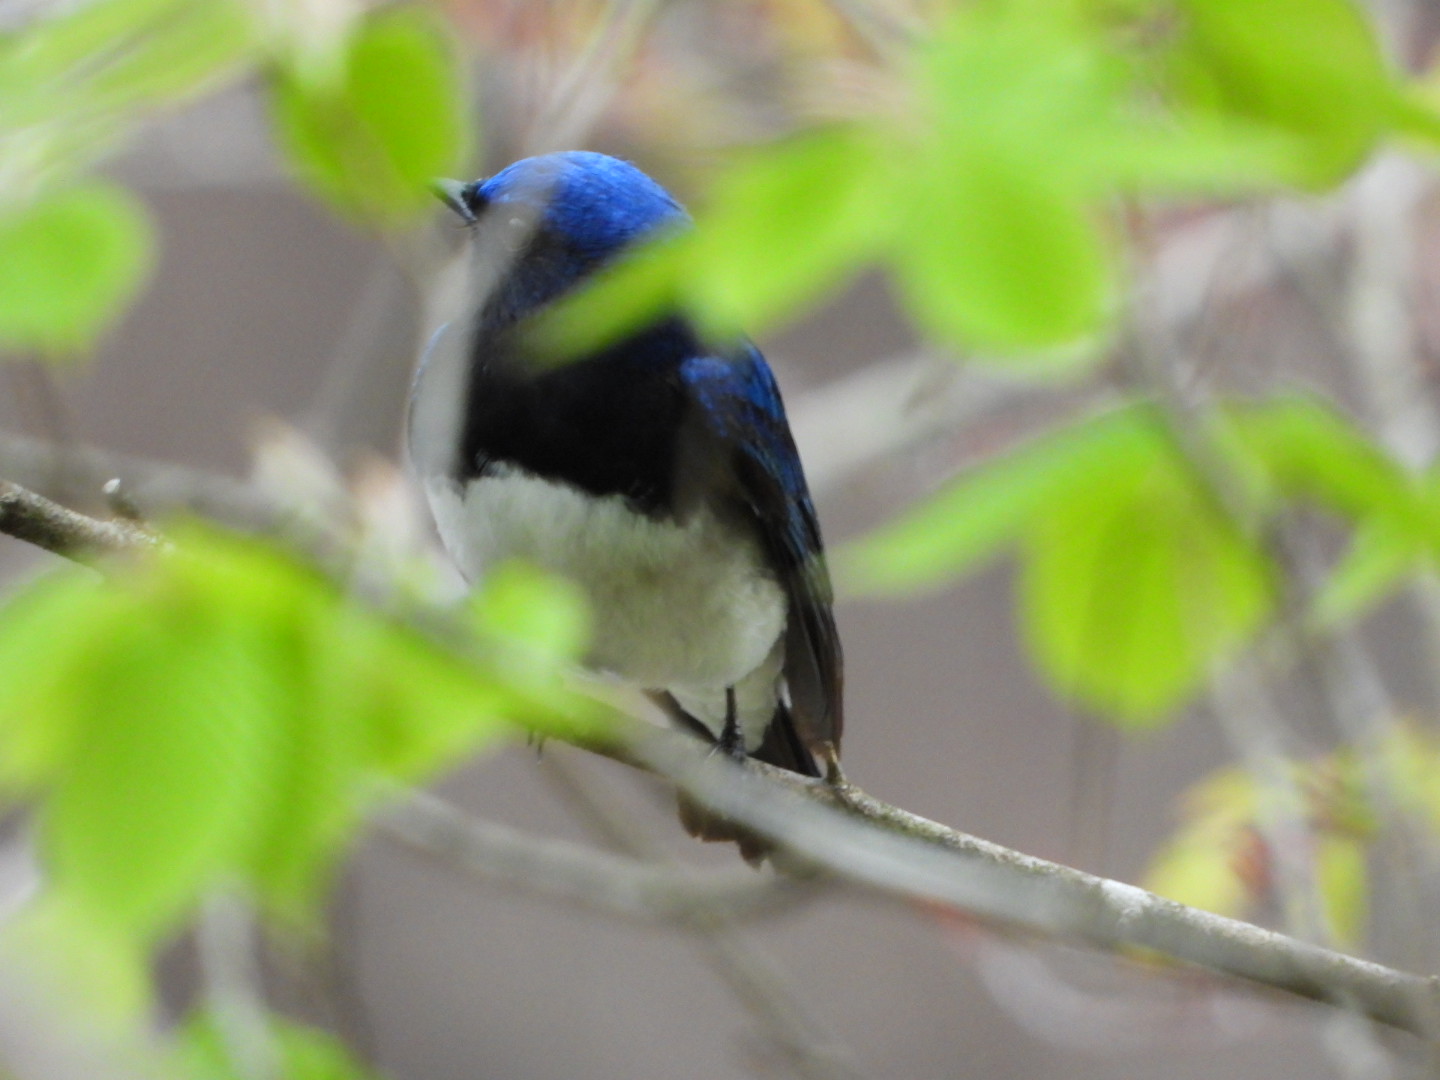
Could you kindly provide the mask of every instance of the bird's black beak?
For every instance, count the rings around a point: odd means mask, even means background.
[[[431,181],[431,190],[435,195],[468,224],[475,224],[476,217],[465,197],[466,190],[469,185],[459,181],[441,178]]]

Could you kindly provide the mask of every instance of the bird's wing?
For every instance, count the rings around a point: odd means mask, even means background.
[[[708,488],[727,493],[755,523],[762,546],[789,600],[784,671],[790,697],[790,709],[800,738],[808,748],[822,753],[827,743],[838,752],[843,726],[842,694],[843,676],[842,653],[832,613],[832,593],[817,519],[777,385],[765,360],[753,346],[746,346],[735,355],[694,357],[681,364],[680,373],[694,407],[694,437],[686,441],[706,458],[703,464],[693,459],[681,468],[709,470]]]

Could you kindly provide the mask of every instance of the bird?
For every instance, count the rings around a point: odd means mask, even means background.
[[[840,778],[843,666],[820,527],[774,374],[752,340],[709,334],[679,305],[659,311],[639,326],[558,362],[529,331],[545,313],[647,241],[695,228],[689,214],[665,188],[628,161],[597,152],[568,151],[523,158],[486,179],[436,181],[436,192],[470,233],[472,269],[458,312],[430,341],[412,381],[408,449],[445,547],[464,576],[474,583],[499,561],[519,556],[578,585],[592,611],[592,636],[584,666],[646,691],[674,723],[735,758],[750,757],[808,777]],[[766,846],[681,798],[681,819],[701,839],[737,840],[750,862]]]

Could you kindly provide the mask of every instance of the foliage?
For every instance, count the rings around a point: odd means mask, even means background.
[[[1025,633],[1042,671],[1059,691],[1124,722],[1153,722],[1189,699],[1218,660],[1249,639],[1275,605],[1274,586],[1265,540],[1272,519],[1303,504],[1324,507],[1355,527],[1358,539],[1317,603],[1317,619],[1355,610],[1394,585],[1398,577],[1369,571],[1373,535],[1403,538],[1403,551],[1415,558],[1433,542],[1437,506],[1424,484],[1413,481],[1357,428],[1317,400],[1295,397],[1231,405],[1200,435],[1216,454],[1213,462],[1196,461],[1177,440],[1157,407],[1138,405],[1092,417],[974,470],[849,551],[841,568],[854,589],[887,592],[935,587],[1013,543],[1025,561],[1021,581]]]
[[[1242,769],[1226,768],[1197,783],[1181,800],[1182,820],[1179,830],[1154,857],[1144,879],[1147,887],[1166,897],[1236,918],[1252,918],[1275,897],[1276,887],[1274,856],[1262,836],[1285,814],[1305,825],[1312,849],[1293,853],[1311,867],[1314,890],[1331,938],[1345,947],[1357,948],[1364,939],[1371,891],[1367,850],[1376,833],[1379,807],[1391,804],[1407,824],[1433,832],[1440,828],[1440,804],[1431,781],[1440,762],[1440,743],[1434,733],[1407,722],[1390,727],[1364,752],[1351,747],[1286,766],[1288,787],[1298,797],[1298,805],[1288,805]]]
[[[595,713],[557,685],[557,670],[584,642],[572,591],[527,571],[500,574],[474,600],[475,661],[464,664],[413,629],[365,610],[324,576],[260,542],[191,526],[177,531],[179,550],[120,568],[102,584],[83,571],[42,579],[0,611],[0,781],[8,798],[38,802],[37,843],[48,872],[45,891],[31,912],[10,928],[12,951],[23,941],[82,943],[87,962],[71,972],[99,992],[85,996],[118,1009],[135,1008],[145,995],[107,993],[103,987],[142,988],[145,951],[183,926],[204,893],[218,886],[241,887],[269,912],[296,925],[312,918],[330,869],[383,782],[420,782],[468,754],[525,731],[574,735]]]
[[[275,1059],[272,1074],[279,1080],[375,1080],[377,1074],[356,1061],[346,1047],[335,1038],[320,1030],[277,1019],[269,1025],[270,1054]],[[249,1073],[237,1063],[223,1033],[223,1026],[213,1013],[200,1013],[191,1017],[180,1033],[177,1057],[183,1074],[207,1080],[248,1080]]]
[[[279,67],[273,88],[273,109],[279,141],[301,179],[319,195],[359,221],[403,222],[434,205],[428,189],[436,177],[453,175],[465,162],[469,123],[464,106],[458,64],[438,23],[423,10],[401,8],[378,13],[355,28],[332,64],[293,63]]]
[[[120,147],[144,120],[248,72],[266,75],[272,86],[278,139],[299,175],[340,210],[383,227],[411,220],[428,204],[428,181],[463,164],[471,130],[457,62],[441,27],[423,9],[388,9],[360,20],[343,39],[316,45],[278,23],[266,28],[242,0],[94,0],[76,5],[41,5],[26,23],[0,33],[0,278],[0,350],[66,357],[84,353],[119,317],[137,294],[153,261],[151,229],[143,212],[116,186],[87,177],[85,172]]]
[[[1383,59],[1372,26],[1348,0],[1181,0],[1123,4],[1107,0],[1080,0],[1060,5],[1029,0],[994,0],[959,7],[916,51],[904,87],[911,112],[816,131],[745,156],[719,178],[693,237],[661,244],[552,317],[555,347],[570,350],[613,335],[677,297],[717,329],[758,331],[787,316],[870,261],[891,265],[903,298],[921,331],[980,359],[1042,370],[1073,368],[1098,356],[1098,350],[1076,346],[1107,331],[1121,290],[1116,197],[1259,193],[1287,184],[1323,189],[1340,182],[1384,135],[1414,128],[1413,105]]]

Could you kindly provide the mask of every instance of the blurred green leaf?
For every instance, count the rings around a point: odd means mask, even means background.
[[[209,87],[255,44],[255,33],[247,7],[232,0],[107,0],[78,8],[70,16],[47,24],[48,34],[27,39],[26,46],[69,85],[71,91],[82,90],[89,107],[115,110],[175,102]]]
[[[1186,834],[1165,845],[1153,858],[1142,881],[1143,887],[1156,894],[1192,907],[1230,917],[1241,917],[1249,906],[1251,896],[1246,884],[1236,871],[1233,838],[1212,834],[1192,835]]]
[[[1201,684],[1215,663],[1255,632],[1272,605],[1270,569],[1262,554],[1217,509],[1167,444],[1137,444],[1131,454],[1053,504],[1030,532],[1022,585],[1025,636],[1042,672],[1057,690],[1127,725],[1151,725],[1164,718]]]
[[[169,929],[195,895],[224,871],[246,863],[252,848],[255,816],[268,799],[278,717],[260,708],[265,693],[256,686],[267,674],[239,643],[204,626],[202,614],[177,606],[148,619],[137,610],[117,640],[85,660],[83,673],[89,697],[84,740],[76,745],[41,814],[41,846],[53,887],[120,931],[144,940]]]
[[[1422,486],[1373,439],[1329,403],[1314,397],[1288,396],[1268,401],[1226,407],[1220,427],[1238,474],[1249,478],[1259,500],[1270,509],[1297,502],[1314,504],[1342,516],[1354,529],[1351,547],[1314,600],[1310,617],[1321,627],[1359,615],[1389,594],[1417,564],[1435,533],[1434,516],[1427,511]]]
[[[54,892],[8,916],[0,936],[0,962],[8,976],[31,990],[33,1004],[85,1018],[86,1026],[104,1033],[133,1034],[139,1024],[150,1023],[148,1011],[153,1004],[149,953],[145,943],[116,932],[112,923],[95,921],[95,912]]]
[[[1056,183],[1031,161],[977,155],[971,160],[958,159],[922,174],[894,256],[907,305],[919,325],[936,339],[960,347],[1004,353],[1063,344],[1095,332],[1109,311],[1114,298],[1111,258],[1091,212],[1079,197]],[[1078,350],[1038,357],[1039,364],[1054,369],[1087,360],[1093,354]]]
[[[1134,453],[1138,444],[1151,443],[1162,437],[1154,415],[1143,406],[1112,411],[1086,420],[970,471],[936,496],[838,554],[837,573],[846,587],[865,592],[900,592],[937,587],[970,570],[1006,544],[1015,541],[1067,491],[1102,482],[1113,463]]]
[[[1411,532],[1397,528],[1393,519],[1380,519],[1360,525],[1348,550],[1327,578],[1312,601],[1310,618],[1318,628],[1332,628],[1361,617],[1398,589],[1408,574],[1416,568],[1423,556],[1423,549]]]
[[[357,25],[335,79],[318,78],[312,68],[297,64],[281,69],[273,83],[272,103],[278,140],[298,175],[336,209],[368,221],[391,224],[417,216],[433,207],[429,186],[433,178],[458,173],[467,157],[471,124],[463,105],[465,98],[459,64],[439,24],[423,9],[403,7],[377,12]]]
[[[1189,789],[1182,801],[1182,825],[1170,839],[1155,853],[1142,879],[1142,885],[1156,894],[1204,910],[1231,917],[1242,917],[1256,900],[1257,891],[1268,878],[1262,841],[1253,827],[1259,799],[1253,779],[1240,768],[1224,768]]]
[[[338,1039],[326,1032],[276,1016],[271,1018],[267,1032],[272,1043],[270,1047],[245,1049],[273,1052],[276,1067],[275,1080],[374,1080],[378,1075],[356,1059]],[[207,1011],[192,1016],[178,1033],[179,1063],[185,1075],[196,1080],[254,1080],[241,1065],[234,1061],[218,1019]]]
[[[62,355],[86,349],[119,316],[144,281],[152,261],[150,228],[143,210],[126,192],[112,185],[94,182],[57,191],[18,212],[0,218],[0,349]]]
[[[0,121],[44,120],[57,110],[74,112],[123,109],[178,101],[208,86],[255,43],[254,27],[245,6],[232,0],[101,0],[41,10],[20,28],[0,33],[0,85],[10,92],[0,107]]]
[[[1230,406],[1223,417],[1242,457],[1236,466],[1260,470],[1271,497],[1310,500],[1357,522],[1383,516],[1422,527],[1415,485],[1404,469],[1366,434],[1328,403],[1313,397],[1287,396],[1268,401]]]
[[[1182,31],[1173,57],[1188,103],[1272,128],[1292,138],[1291,173],[1296,182],[1319,187],[1329,187],[1356,168],[1397,114],[1399,100],[1394,80],[1367,14],[1349,0],[1181,0]]]
[[[22,677],[0,678],[0,797],[27,796],[59,774],[85,734],[77,701],[84,689],[71,674],[84,663],[94,643],[121,634],[126,613],[118,606],[97,603],[98,583],[87,575],[71,574],[37,580],[12,597],[0,611],[0,672],[27,673]]]
[[[23,205],[35,191],[47,190],[108,152],[129,131],[144,110],[172,104],[214,87],[252,54],[258,40],[248,8],[235,0],[101,0],[85,4],[41,6],[21,27],[0,33],[0,154],[12,171],[0,202]]]
[[[868,131],[858,127],[833,127],[813,131],[791,141],[752,152],[717,181],[710,203],[700,217],[694,255],[688,263],[687,299],[705,322],[720,331],[759,333],[780,318],[797,316],[805,303],[852,272],[876,246],[887,224],[888,191],[884,184],[883,147]]]
[[[561,364],[614,343],[662,314],[676,310],[683,305],[683,284],[692,266],[697,239],[693,231],[667,233],[640,243],[622,258],[599,271],[582,287],[543,309],[527,326],[527,342],[539,355]]]
[[[1311,759],[1283,763],[1287,782],[1279,790],[1266,791],[1252,775],[1238,767],[1225,767],[1195,784],[1181,799],[1181,825],[1155,855],[1143,879],[1144,886],[1173,899],[1232,917],[1247,918],[1275,889],[1271,854],[1265,845],[1262,814],[1284,814],[1291,822],[1303,824],[1311,841],[1307,857],[1320,910],[1337,944],[1353,948],[1362,942],[1368,919],[1369,878],[1366,852],[1377,831],[1375,812],[1367,798],[1379,764],[1386,772],[1386,796],[1410,812],[1429,797],[1437,758],[1433,739],[1410,725],[1397,724],[1363,753],[1347,746]]]
[[[1435,777],[1440,774],[1440,738],[1434,731],[1415,723],[1397,723],[1376,744],[1374,759],[1380,766],[1389,791],[1400,808],[1428,828],[1432,835],[1440,835],[1440,785],[1435,784]]]
[[[565,689],[564,676],[584,642],[584,619],[574,594],[531,572],[513,571],[477,600],[474,663],[356,605],[323,577],[261,542],[178,523],[171,531],[179,550],[132,565],[102,584],[72,573],[34,585],[0,612],[0,757],[10,791],[38,801],[39,851],[47,870],[46,903],[87,928],[142,948],[161,939],[192,911],[202,893],[222,882],[247,885],[269,913],[302,924],[313,911],[338,855],[384,781],[423,781],[475,749],[533,726],[542,731],[575,731],[597,722],[594,706]]]
[[[1356,836],[1328,833],[1320,838],[1315,857],[1316,882],[1327,926],[1335,943],[1341,947],[1354,949],[1363,939],[1368,915],[1369,886],[1366,845]]]
[[[571,582],[543,573],[525,562],[513,561],[492,568],[472,602],[478,624],[486,634],[552,664],[577,657],[589,639],[589,615],[583,596]]]
[[[933,128],[911,161],[912,188],[901,218],[893,256],[907,304],[920,326],[940,340],[960,346],[1012,352],[1072,342],[1099,329],[1113,301],[1114,278],[1109,249],[1089,205],[1093,130],[1111,114],[1117,76],[1104,55],[1069,33],[1066,21],[1006,18],[987,8],[962,12],[927,51],[922,90],[933,113]]]

